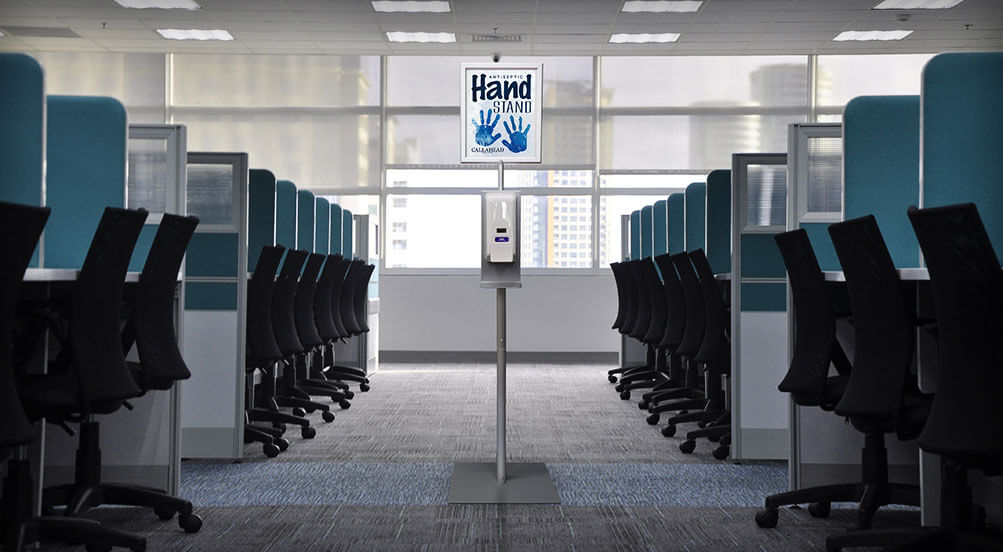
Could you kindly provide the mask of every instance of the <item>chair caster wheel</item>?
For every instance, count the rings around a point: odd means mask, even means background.
[[[85,546],[85,550],[88,552],[110,552],[113,547],[108,544],[101,544],[87,543]]]
[[[345,410],[350,408],[351,404],[347,399],[343,399],[338,402],[338,403],[341,409]]]
[[[691,454],[695,449],[697,443],[693,440],[687,440],[679,445],[679,450],[685,454]]]
[[[316,429],[310,426],[306,426],[302,428],[301,433],[302,438],[307,439],[313,439],[316,435]]]
[[[709,424],[708,422],[702,421],[700,422],[698,422],[697,426],[702,429],[707,427]]]
[[[648,401],[644,400],[643,400],[638,403],[638,408],[641,410],[647,410],[650,406]]]
[[[280,449],[277,445],[273,444],[267,444],[263,446],[263,451],[266,456],[270,458],[274,458],[280,453]]]
[[[355,397],[355,393],[353,391],[347,390],[344,393],[344,397],[349,400],[353,399]]]
[[[721,436],[708,436],[708,440],[711,442],[715,442],[716,443],[721,441]]]
[[[306,415],[306,410],[300,407],[296,407],[292,409],[292,414],[299,417],[305,417]]]
[[[652,414],[651,414],[646,418],[646,422],[650,425],[657,425],[660,419],[660,414],[656,413]]]
[[[178,522],[179,526],[187,533],[191,534],[196,533],[200,530],[203,524],[203,521],[201,517],[195,514],[183,514],[179,516]]]
[[[324,411],[322,414],[322,418],[324,421],[329,423],[334,421],[335,419],[335,414],[329,411]]]
[[[731,442],[731,436],[730,434],[726,434],[720,438],[720,445],[723,446],[730,446]]]
[[[712,451],[712,455],[715,459],[720,460],[725,460],[730,454],[730,447],[726,446],[719,446]]]
[[[280,452],[284,452],[288,449],[290,445],[289,441],[285,439],[280,437],[273,441],[278,448]]]
[[[758,526],[762,528],[774,528],[777,526],[779,514],[778,510],[774,508],[767,508],[760,511],[755,514],[755,521]]]
[[[620,398],[623,400],[629,400],[630,398],[630,391],[622,391],[620,394]]]
[[[617,381],[617,377],[613,375],[608,375],[608,379],[610,383],[616,383]]]
[[[312,407],[308,407],[310,408],[306,408],[306,413],[309,414],[310,414],[316,411],[316,408]]]
[[[676,427],[674,424],[670,424],[662,428],[661,433],[664,437],[673,437],[676,433]]]
[[[366,383],[362,383],[361,385],[360,383],[360,391],[364,392],[368,392],[370,389],[370,385]]]
[[[156,516],[161,520],[166,521],[172,519],[175,513],[175,509],[159,506],[154,506],[153,510]]]
[[[812,517],[819,518],[826,518],[830,515],[831,509],[831,503],[827,502],[818,502],[809,504],[808,509],[809,513]]]

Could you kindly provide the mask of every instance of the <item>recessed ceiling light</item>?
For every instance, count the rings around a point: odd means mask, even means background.
[[[449,2],[446,0],[373,0],[371,3],[374,10],[378,12],[397,13],[395,12],[416,13],[447,13],[451,11]]]
[[[654,13],[677,12],[695,12],[699,10],[703,2],[702,0],[627,0],[620,11],[627,13]]]
[[[456,42],[455,34],[450,32],[415,32],[393,31],[388,31],[386,34],[388,40],[392,42],[407,42],[430,43],[452,43]]]
[[[634,34],[626,33],[617,33],[610,36],[609,43],[624,44],[657,43],[669,43],[677,41],[681,33],[638,33]]]
[[[885,0],[871,9],[882,10],[931,9],[948,9],[960,4],[963,0]]]
[[[126,8],[145,9],[173,9],[196,10],[200,10],[202,7],[193,0],[115,0],[119,5]]]
[[[200,29],[157,29],[157,32],[163,37],[167,39],[178,40],[195,40],[204,41],[208,40],[231,41],[235,39],[228,31],[219,29],[206,30]]]
[[[0,37],[1,37],[5,36],[5,32],[4,34],[1,30],[0,33]]]
[[[833,38],[833,41],[882,41],[901,40],[913,32],[912,30],[881,30],[877,31],[843,31]]]

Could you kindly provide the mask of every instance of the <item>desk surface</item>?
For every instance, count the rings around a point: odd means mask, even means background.
[[[28,268],[25,273],[23,280],[26,282],[69,282],[76,281],[79,273],[78,269],[38,268]],[[139,278],[140,272],[128,272],[126,278],[125,282],[138,282]]]
[[[927,268],[901,268],[897,270],[900,280],[907,281],[922,281],[929,280],[929,273]],[[836,282],[845,282],[845,274],[841,271],[823,271],[825,281]]]

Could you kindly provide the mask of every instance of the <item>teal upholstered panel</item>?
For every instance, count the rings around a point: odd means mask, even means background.
[[[185,272],[188,277],[237,277],[238,234],[234,233],[201,233],[197,232],[192,238],[187,254],[185,265]]]
[[[297,219],[297,197],[295,184],[285,180],[277,180],[276,185],[276,199],[275,232],[276,244],[281,245],[289,249],[294,249],[296,245]]]
[[[185,289],[185,310],[232,311],[237,310],[237,282],[187,282]]]
[[[689,184],[685,192],[685,246],[687,251],[691,252],[700,249],[706,250],[705,226],[706,218],[706,184],[701,182]]]
[[[742,234],[741,239],[741,278],[784,278],[786,274],[785,266],[775,241],[773,234]]]
[[[314,194],[307,190],[299,190],[297,193],[298,202],[297,215],[297,249],[312,252],[314,248],[315,228],[315,208],[316,204]]]
[[[343,218],[343,211],[339,204],[331,204],[330,221],[330,254],[342,254],[342,245],[343,247],[342,237],[343,225],[339,223]]]
[[[669,196],[667,200],[668,218],[668,251],[671,255],[685,251],[685,193],[676,193]]]
[[[825,271],[836,271],[841,270],[841,268],[829,235],[827,229],[830,223],[801,223],[800,227],[805,230],[808,235],[821,269]]]
[[[731,267],[731,170],[714,170],[707,176],[706,201],[706,252],[710,266],[715,274],[730,273]]]
[[[634,210],[630,216],[630,250],[627,260],[635,260],[641,258],[641,210]]]
[[[641,254],[642,258],[646,258],[652,256],[652,239],[653,207],[649,205],[641,208]]]
[[[49,96],[47,101],[46,162],[46,204],[53,209],[45,231],[44,266],[51,268],[79,268],[82,264],[92,237],[105,207],[123,207],[125,198],[127,146],[127,128],[126,111],[117,99],[103,97]]]
[[[654,203],[653,208],[653,256],[664,254],[668,251],[667,236],[668,232],[667,223],[667,201],[663,200],[659,200]]]
[[[249,173],[248,194],[248,230],[247,271],[253,272],[263,246],[275,245],[276,186],[275,176],[270,171],[262,169],[251,169]]]
[[[847,220],[871,214],[875,216],[896,266],[903,267],[919,267],[919,247],[906,214],[909,205],[917,205],[919,201],[919,155],[920,101],[918,96],[863,96],[852,99],[846,106],[843,114],[844,155],[843,159],[845,204],[843,217]],[[836,258],[826,231],[812,240],[823,269],[834,269],[829,261]]]
[[[786,283],[782,282],[772,283],[750,283],[742,282],[741,287],[741,311],[746,312],[755,311],[764,312],[786,312],[786,302],[787,296]]]
[[[965,202],[975,202],[998,255],[1003,254],[1003,182],[1000,159],[1003,150],[1003,52],[988,53],[951,53],[938,55],[928,62],[923,72],[922,89],[922,168],[923,206],[928,207]]]
[[[352,258],[354,249],[353,232],[353,216],[352,212],[343,208],[342,248],[342,255],[348,258]]]
[[[330,227],[330,205],[329,201],[323,198],[316,198],[315,209],[315,252],[325,255],[329,253]]]

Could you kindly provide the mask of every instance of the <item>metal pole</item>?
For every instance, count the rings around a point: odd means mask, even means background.
[[[499,484],[504,483],[506,479],[506,433],[505,429],[506,409],[506,289],[501,287],[497,289],[497,369],[496,373],[497,385],[496,399],[497,407],[497,476]]]

